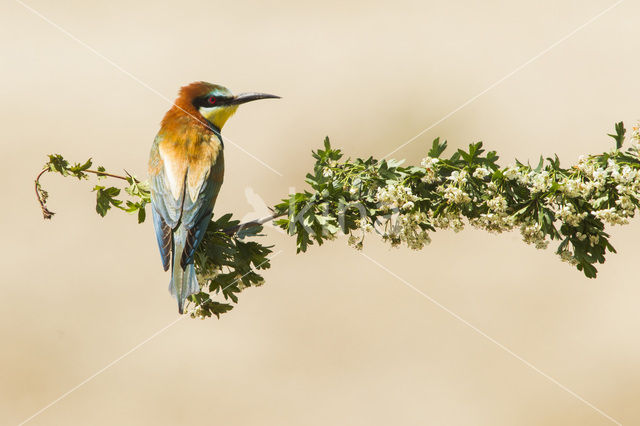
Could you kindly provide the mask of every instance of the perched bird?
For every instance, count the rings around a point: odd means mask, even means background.
[[[235,112],[240,104],[260,99],[275,98],[279,96],[259,93],[246,93],[235,96],[225,87],[204,82],[196,82],[181,88],[178,98],[162,120],[161,127],[152,145],[149,164],[153,221],[164,270],[172,269],[169,290],[177,299],[179,312],[183,314],[186,297],[199,291],[194,264],[194,254],[204,235],[211,218],[214,205],[223,181],[224,168],[223,143],[220,132],[226,122]]]

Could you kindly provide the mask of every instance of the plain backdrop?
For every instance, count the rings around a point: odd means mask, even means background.
[[[118,211],[102,219],[95,213],[91,183],[46,176],[54,220],[44,222],[33,194],[33,180],[49,153],[61,153],[75,162],[89,157],[117,173],[125,169],[144,178],[149,149],[163,115],[181,85],[198,79],[222,84],[234,91],[264,91],[284,98],[244,105],[225,127],[227,172],[215,214],[259,215],[259,199],[274,205],[292,189],[305,189],[304,176],[313,163],[310,153],[327,136],[349,156],[381,157],[477,96],[481,95],[393,155],[417,164],[436,135],[448,139],[452,149],[480,140],[500,153],[502,165],[557,153],[566,165],[582,154],[610,149],[614,121],[624,120],[628,127],[640,118],[640,2],[627,0],[593,20],[615,0],[469,1],[174,1],[24,1],[42,17],[15,0],[0,4],[0,113],[3,135],[0,147],[2,190],[0,268],[0,424],[18,424],[106,366],[110,367],[28,422],[34,425],[167,425],[190,424],[261,425],[614,425],[600,410],[623,424],[640,424],[640,289],[638,277],[640,222],[609,230],[619,254],[610,256],[592,281],[548,251],[539,251],[522,243],[517,233],[496,236],[468,229],[461,233],[438,232],[424,251],[394,250],[369,237],[364,253],[387,268],[389,273],[346,245],[345,237],[297,256],[293,240],[270,228],[265,239],[279,251],[263,287],[244,291],[239,306],[220,320],[177,320],[176,304],[167,291],[169,275],[162,270],[151,223],[140,224]],[[548,49],[587,22],[577,33]]]

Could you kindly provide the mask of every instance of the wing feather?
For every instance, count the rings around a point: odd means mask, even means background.
[[[173,239],[172,236],[172,229],[158,212],[154,206],[152,206],[152,212],[156,237],[161,256],[164,271],[169,270],[171,258],[171,248]]]
[[[186,243],[180,263],[184,266],[192,262],[195,251],[203,239],[212,216],[213,208],[222,183],[221,174],[219,170],[223,168],[223,159],[221,154],[215,162],[203,175],[197,190],[197,195],[193,201],[187,189],[184,197],[182,223],[188,230]],[[193,173],[190,168],[189,173]]]
[[[151,151],[149,168],[153,219],[156,236],[163,266],[166,271],[170,267],[173,236],[173,230],[178,224],[180,220],[182,212],[182,205],[184,197],[184,190],[178,193],[177,199],[174,195],[171,189],[171,184],[167,176],[166,162],[180,161],[180,158],[163,158],[160,152],[159,146],[163,138],[159,134],[155,140]],[[184,188],[184,175],[182,178],[183,183],[182,188]]]
[[[203,141],[192,135],[181,141],[167,140],[159,134],[154,142],[150,160],[150,178],[153,211],[156,236],[164,268],[168,268],[171,262],[171,253],[174,230],[179,226],[187,231],[185,245],[179,262],[184,269],[188,263],[192,263],[195,251],[203,239],[212,216],[213,207],[222,183],[224,168],[224,161],[221,146]]]

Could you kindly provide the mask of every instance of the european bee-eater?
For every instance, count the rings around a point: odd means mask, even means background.
[[[279,96],[259,93],[246,93],[235,96],[225,87],[204,82],[196,82],[181,88],[178,98],[162,120],[161,127],[152,146],[149,164],[153,221],[164,270],[172,269],[169,290],[177,299],[179,312],[183,314],[185,301],[189,295],[199,292],[199,288],[194,265],[194,254],[204,235],[211,218],[217,196],[223,182],[224,164],[221,130],[226,122],[235,112],[240,104],[259,99],[274,98]]]

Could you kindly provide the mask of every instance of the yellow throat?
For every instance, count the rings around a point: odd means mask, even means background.
[[[237,111],[238,105],[226,105],[224,106],[202,107],[198,109],[199,111],[205,119],[211,123],[217,128],[221,130],[229,118]]]

